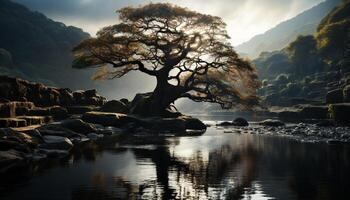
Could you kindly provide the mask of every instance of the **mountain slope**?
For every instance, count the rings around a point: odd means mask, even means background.
[[[327,0],[312,8],[303,12],[295,17],[291,19],[281,23],[275,27],[269,30],[263,34],[255,36],[250,40],[236,47],[236,50],[241,53],[245,54],[252,58],[257,57],[261,52],[279,50],[285,47],[289,43],[297,38],[298,35],[306,35],[311,34],[316,31],[318,25],[323,17],[337,5],[342,1],[340,0]]]
[[[1,73],[22,77],[27,79],[49,83],[49,84],[64,87],[71,87],[76,88],[82,86],[78,81],[84,77],[88,80],[92,72],[79,72],[71,68],[72,57],[71,53],[71,49],[82,40],[91,36],[84,32],[79,28],[64,25],[63,23],[53,21],[42,14],[38,12],[34,12],[19,4],[8,0],[0,0],[0,25],[1,29],[0,36],[0,47],[2,56],[0,59],[10,59],[10,61],[1,61],[0,64],[2,66]],[[11,63],[10,65],[5,63]]]

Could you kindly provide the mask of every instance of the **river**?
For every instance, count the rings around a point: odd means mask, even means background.
[[[104,142],[97,144],[91,144],[84,148],[74,151],[70,157],[61,161],[48,161],[30,166],[25,170],[20,170],[16,173],[1,178],[0,185],[0,199],[9,200],[21,199],[45,200],[54,199],[61,200],[70,199],[74,200],[121,199],[287,199],[348,199],[350,192],[348,183],[350,176],[350,145],[330,145],[324,142],[312,143],[302,142],[289,137],[275,136],[259,134],[248,134],[226,133],[221,129],[212,126],[203,135],[188,137],[132,137],[119,142]]]

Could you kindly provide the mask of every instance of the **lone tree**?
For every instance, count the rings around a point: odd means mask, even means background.
[[[257,79],[255,68],[247,61],[240,59],[229,42],[229,37],[226,31],[226,24],[218,17],[202,14],[167,3],[159,3],[155,4],[149,4],[142,7],[126,7],[117,11],[121,22],[115,25],[105,27],[98,32],[96,38],[86,39],[73,49],[75,59],[72,66],[76,68],[100,67],[95,76],[98,79],[109,79],[118,78],[134,70],[140,71],[156,78],[157,84],[153,92],[146,95],[141,102],[136,104],[132,112],[137,114],[160,115],[178,98],[188,98],[195,101],[219,103],[224,108],[231,108],[235,106],[250,106],[257,103],[256,89],[261,85]]]

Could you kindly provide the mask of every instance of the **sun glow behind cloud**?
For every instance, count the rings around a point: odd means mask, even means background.
[[[73,0],[48,0],[44,1],[40,0],[14,0],[25,5],[32,9],[42,12],[54,20],[61,21],[68,25],[78,26],[93,35],[101,28],[105,26],[117,23],[117,17],[115,10],[125,6],[137,6],[148,3],[165,2],[174,3],[202,13],[205,13],[222,17],[227,24],[227,28],[230,35],[232,44],[237,45],[248,40],[254,36],[263,33],[276,25],[321,2],[323,0],[219,0],[153,0],[154,1],[146,0]]]

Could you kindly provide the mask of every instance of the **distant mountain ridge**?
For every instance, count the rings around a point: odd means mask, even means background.
[[[301,13],[295,17],[279,24],[275,27],[269,30],[262,34],[258,35],[254,37],[249,41],[237,46],[235,49],[240,53],[246,55],[251,58],[256,58],[261,52],[268,51],[272,51],[279,50],[283,48],[288,44],[297,38],[298,35],[306,35],[311,34],[316,31],[318,25],[323,18],[336,6],[342,1],[340,0],[327,0]]]

